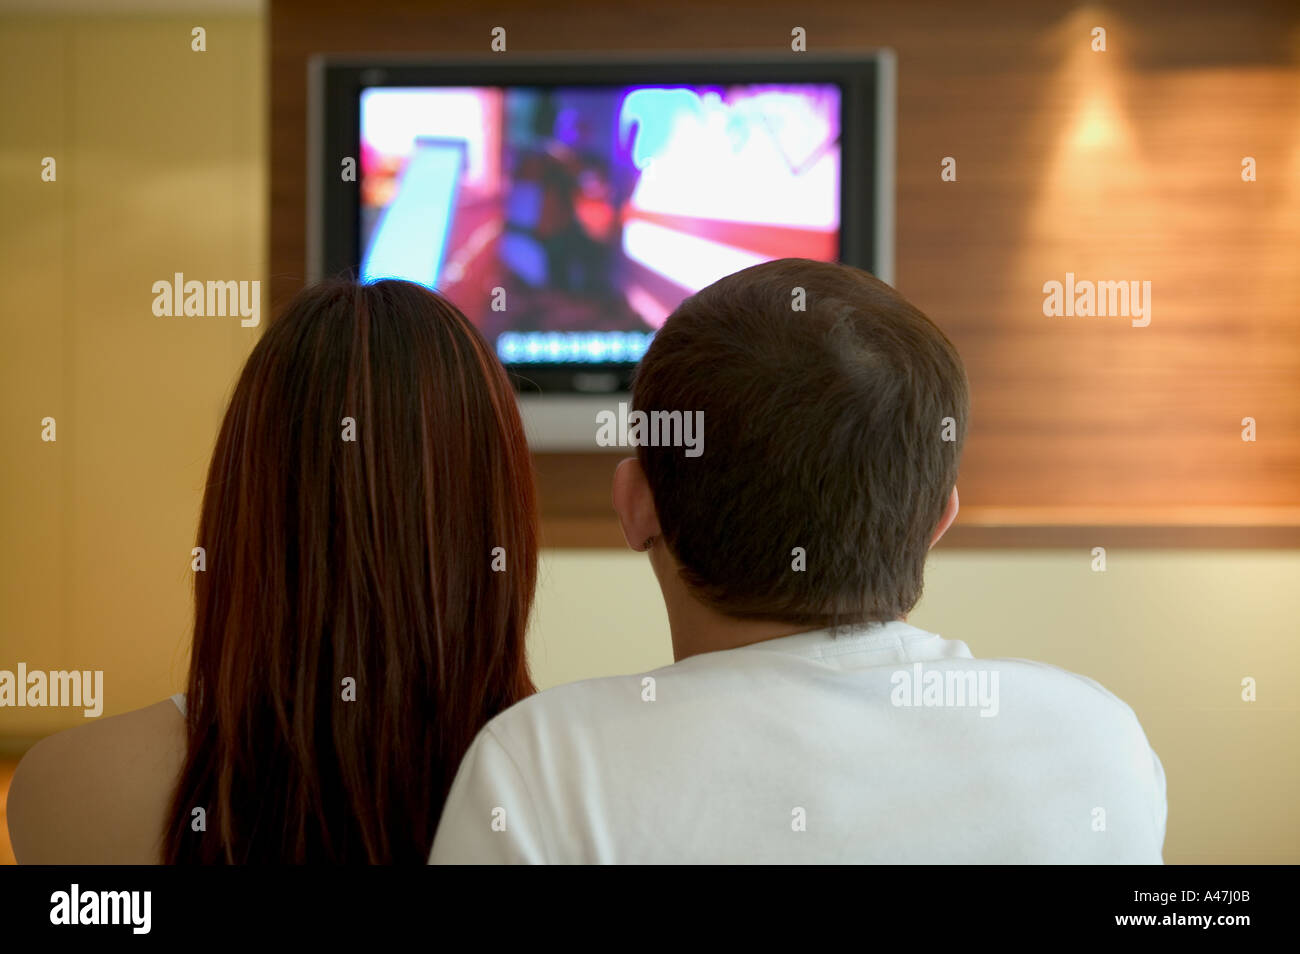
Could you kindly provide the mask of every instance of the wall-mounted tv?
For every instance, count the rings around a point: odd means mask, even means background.
[[[482,330],[521,391],[555,395],[624,391],[655,330],[683,298],[724,275],[758,262],[789,256],[845,261],[892,280],[893,60],[888,52],[847,54],[550,55],[525,59],[510,53],[487,59],[324,57],[313,62],[309,210],[309,276],[351,273],[368,280],[396,276],[429,285],[449,297]]]

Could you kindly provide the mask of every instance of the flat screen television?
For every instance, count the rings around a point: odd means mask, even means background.
[[[893,59],[888,51],[830,54],[552,54],[530,57],[396,59],[379,56],[321,57],[312,62],[309,166],[308,277],[349,274],[369,280],[396,276],[425,284],[445,294],[479,327],[511,374],[535,445],[580,449],[595,441],[589,410],[626,390],[638,360],[661,323],[683,298],[730,272],[770,259],[800,257],[844,261],[892,281]]]

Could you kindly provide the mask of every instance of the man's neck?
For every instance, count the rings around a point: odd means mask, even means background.
[[[678,662],[695,655],[739,648],[765,641],[816,630],[822,628],[813,624],[801,624],[776,621],[739,619],[722,614],[701,603],[680,589],[675,588],[672,596],[664,594],[673,648],[674,659]],[[907,614],[898,618],[898,622],[907,622]]]
[[[675,661],[680,661],[695,655],[738,648],[773,639],[808,631],[817,627],[786,622],[738,619],[721,614],[684,595],[667,607]]]

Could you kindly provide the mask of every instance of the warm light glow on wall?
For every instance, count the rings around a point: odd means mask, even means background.
[[[1117,148],[1122,143],[1121,120],[1113,99],[1094,93],[1082,104],[1077,117],[1066,139],[1072,151],[1083,150],[1101,150]]]
[[[1043,381],[1041,397],[1063,419],[1084,419],[1098,396],[1095,389],[1078,386],[1098,366],[1112,366],[1115,350],[1134,342],[1116,335],[1099,340],[1092,325],[1057,323],[1042,315],[1043,283],[1065,280],[1067,271],[1084,280],[1137,279],[1150,276],[1149,237],[1167,224],[1158,213],[1158,192],[1140,148],[1139,132],[1130,113],[1133,77],[1125,55],[1134,33],[1113,12],[1086,6],[1065,17],[1043,40],[1059,64],[1034,112],[1029,140],[1042,156],[1035,164],[1039,173],[1026,184],[1031,194],[1014,276],[1014,308],[1027,334],[1048,336],[1061,373]],[[1079,468],[1064,476],[1065,492],[1079,500],[1093,492],[1094,476]],[[1106,30],[1106,51],[1093,51],[1092,30],[1098,26]]]
[[[1104,232],[1107,220],[1106,196],[1120,189],[1126,192],[1143,188],[1146,177],[1131,120],[1124,106],[1124,83],[1127,73],[1123,54],[1117,47],[1127,39],[1117,18],[1089,6],[1072,14],[1052,37],[1053,45],[1061,51],[1061,66],[1044,103],[1039,134],[1051,144],[1032,220],[1033,245],[1063,237],[1067,233],[1070,244],[1077,244],[1081,234]],[[1090,40],[1092,28],[1102,26],[1108,30],[1106,52],[1093,51]]]
[[[1038,406],[1054,420],[1085,420],[1100,402],[1113,401],[1113,428],[1131,434],[1129,445],[1101,470],[1095,459],[1077,460],[1053,485],[1066,499],[1089,500],[1103,474],[1121,474],[1125,467],[1166,475],[1172,485],[1192,479],[1178,427],[1225,428],[1249,414],[1267,415],[1274,439],[1249,466],[1280,469],[1286,465],[1277,443],[1300,433],[1294,379],[1300,348],[1292,317],[1300,306],[1296,235],[1300,214],[1300,89],[1289,64],[1171,59],[1154,52],[1155,41],[1111,10],[1087,6],[1064,17],[1041,40],[1055,66],[1029,116],[1019,177],[1029,195],[1002,308],[1015,317],[1015,344],[1049,360],[1052,372],[1036,382]],[[1067,281],[1150,284],[1145,326],[1139,328],[1120,317],[1044,316],[1044,283]],[[1071,452],[1064,431],[1039,436],[1037,452],[1047,458]],[[1106,51],[1095,51],[1090,41],[1097,26],[1106,29]],[[1117,394],[1149,387],[1142,400],[1114,401]],[[1242,179],[1248,156],[1257,168],[1257,180]],[[1239,466],[1243,482],[1250,470],[1228,454],[1223,464]]]

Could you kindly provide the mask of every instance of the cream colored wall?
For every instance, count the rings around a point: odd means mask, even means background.
[[[967,644],[976,656],[1030,658],[1090,676],[1125,700],[1138,715],[1167,773],[1170,806],[1165,858],[1168,863],[1295,863],[1300,860],[1300,714],[1293,687],[1300,683],[1300,586],[1300,553],[1269,551],[1131,551],[1108,549],[1106,572],[1092,572],[1090,551],[942,551],[932,553],[923,598],[908,622]],[[597,551],[553,551],[546,554],[532,643],[534,676],[541,687],[604,674],[639,672],[673,661],[656,583],[643,555]],[[1257,702],[1241,702],[1241,679],[1257,680]]]
[[[260,19],[0,19],[0,85],[7,98],[0,130],[0,334],[0,668],[105,669],[107,714],[150,704],[181,687],[191,608],[189,558],[206,461],[230,386],[257,332],[228,319],[161,319],[151,315],[151,283],[180,271],[200,279],[265,279],[266,178],[264,41]],[[1297,681],[1300,555],[1292,552],[1112,552],[1106,574],[1092,573],[1089,553],[938,552],[932,560],[926,596],[911,622],[966,641],[978,656],[1028,656],[1096,677],[1135,707],[1167,769],[1171,809],[1166,857],[1171,862],[1300,861]],[[653,668],[672,661],[663,610],[645,559],[629,552],[546,552],[530,651],[538,685]],[[0,748],[75,722],[66,710],[0,709]],[[188,32],[196,23],[208,29],[208,53],[190,53]],[[39,421],[48,414],[58,419],[58,443],[41,443]],[[40,182],[40,161],[47,154],[58,159],[58,182]],[[1241,677],[1259,680],[1259,702],[1239,702]]]
[[[184,668],[189,608],[189,562],[200,490],[217,423],[236,373],[258,332],[230,319],[154,317],[152,284],[179,271],[199,280],[265,280],[266,142],[263,24],[255,17],[226,19],[194,15],[182,18],[0,18],[0,85],[6,99],[0,129],[0,319],[4,344],[0,355],[0,668],[105,669],[108,712],[153,702],[177,686]],[[25,737],[68,723],[59,709],[0,709],[0,736]],[[57,443],[42,443],[40,421],[48,415],[57,420]],[[207,29],[207,53],[190,51],[193,26]],[[57,181],[41,181],[42,158],[56,159]]]

